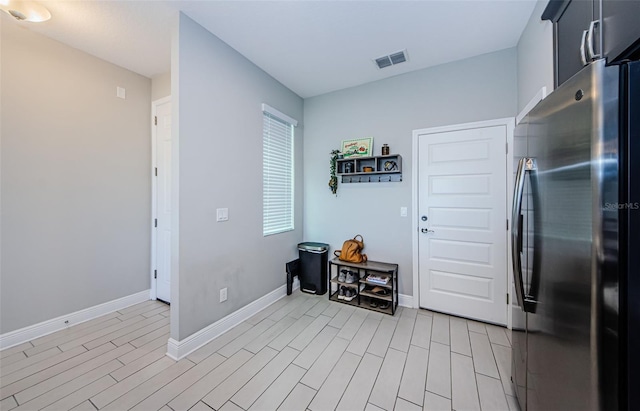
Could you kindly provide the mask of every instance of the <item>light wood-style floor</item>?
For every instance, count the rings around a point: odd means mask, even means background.
[[[296,292],[264,310],[177,363],[165,355],[169,329],[169,307],[159,302],[148,301],[0,352],[0,410],[197,410],[368,410],[518,410],[510,385],[510,333],[506,329],[423,310],[400,308],[394,317],[329,301],[326,296],[314,296]]]

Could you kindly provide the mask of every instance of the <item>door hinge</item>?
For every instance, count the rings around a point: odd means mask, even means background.
[[[506,223],[506,229],[508,232],[509,228],[509,221],[507,218]]]
[[[508,306],[509,303],[509,294],[507,293],[506,298],[506,302]]]
[[[156,166],[155,171],[155,175],[157,178],[158,174],[158,170]]]
[[[506,154],[508,154],[508,143],[505,143]]]
[[[158,126],[157,125],[157,116],[154,116],[154,125]]]
[[[156,218],[154,221],[154,227],[158,228],[157,227],[158,220]]]
[[[154,270],[154,279],[157,279],[157,270]]]

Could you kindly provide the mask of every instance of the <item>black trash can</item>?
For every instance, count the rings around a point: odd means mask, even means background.
[[[328,281],[327,274],[329,244],[313,242],[304,242],[298,244],[300,266],[299,273],[300,289],[304,292],[322,295],[326,293]]]

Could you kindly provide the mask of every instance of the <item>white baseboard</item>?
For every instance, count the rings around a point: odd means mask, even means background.
[[[286,297],[286,285],[284,285],[256,300],[223,318],[191,335],[180,341],[170,338],[167,345],[167,356],[177,361],[185,357],[191,353],[219,336],[282,298]],[[293,285],[294,290],[299,288],[299,281],[295,277]]]
[[[413,296],[401,294],[399,294],[398,297],[398,305],[403,307],[414,308],[413,303]]]
[[[30,326],[0,335],[0,350],[14,346],[72,326],[98,317],[150,299],[150,289],[124,297],[78,311],[49,320]]]

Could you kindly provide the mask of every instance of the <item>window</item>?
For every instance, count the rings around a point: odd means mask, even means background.
[[[294,126],[298,125],[297,121],[268,106],[263,103],[263,236],[294,230]]]

